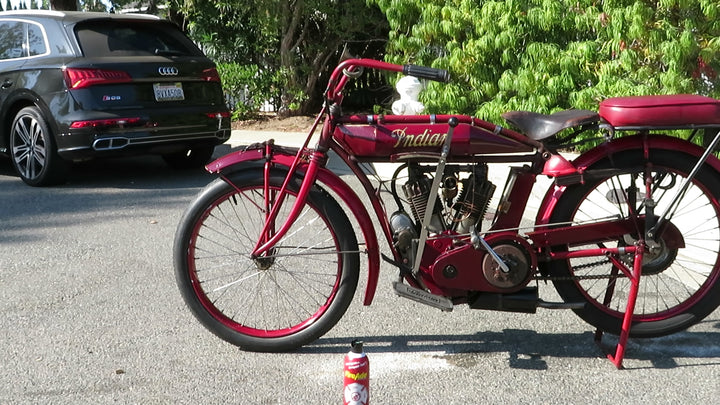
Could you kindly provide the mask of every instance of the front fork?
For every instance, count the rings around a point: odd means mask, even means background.
[[[323,106],[314,123],[304,143],[298,150],[292,163],[289,168],[287,175],[280,190],[271,196],[269,192],[269,179],[273,153],[274,142],[265,143],[264,150],[265,161],[263,174],[264,178],[264,200],[266,216],[266,221],[257,243],[251,254],[251,258],[256,258],[268,252],[287,232],[302,211],[309,193],[317,178],[318,170],[323,167],[327,159],[325,152],[327,149],[323,145],[328,141],[327,134],[331,133],[331,119],[326,120],[321,131],[322,136],[315,151],[311,154],[311,158],[295,202],[287,218],[281,227],[275,231],[276,220],[279,208],[282,204],[287,194],[287,187],[293,175],[300,166],[304,152],[316,128],[327,110],[327,106]]]
[[[251,258],[257,258],[267,253],[287,232],[301,213],[305,205],[307,197],[317,178],[318,171],[327,158],[323,152],[313,151],[304,177],[292,208],[281,226],[276,229],[276,221],[279,208],[283,203],[287,193],[287,186],[299,162],[301,150],[298,154],[280,190],[271,194],[269,188],[269,181],[272,152],[272,145],[266,145],[266,152],[267,159],[264,166],[264,200],[266,216],[261,235],[254,249],[251,253]]]

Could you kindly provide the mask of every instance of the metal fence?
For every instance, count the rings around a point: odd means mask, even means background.
[[[245,103],[247,99],[247,94],[245,89],[238,94],[234,94],[224,93],[226,104],[230,111],[234,111],[238,104]],[[264,113],[272,113],[277,112],[272,102],[272,99],[264,102],[259,108],[259,112]]]

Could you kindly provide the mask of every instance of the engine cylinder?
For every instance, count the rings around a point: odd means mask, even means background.
[[[487,211],[490,201],[495,190],[496,186],[489,181],[487,177],[487,165],[482,165],[473,171],[473,175],[462,181],[463,187],[453,206],[460,214],[460,223],[457,228],[458,233],[467,233],[481,221]]]
[[[424,176],[420,176],[414,180],[409,181],[403,186],[403,190],[406,197],[410,204],[412,213],[417,223],[421,224],[425,216],[428,203],[432,193],[431,186],[431,180]],[[447,229],[442,218],[442,207],[438,197],[436,194],[435,197],[438,201],[434,204],[433,213],[430,223],[428,227],[430,232],[441,232]]]

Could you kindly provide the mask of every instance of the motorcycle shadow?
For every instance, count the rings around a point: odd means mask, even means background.
[[[593,332],[573,333],[538,333],[532,330],[514,329],[505,329],[499,332],[491,331],[465,335],[438,335],[368,336],[362,337],[366,353],[433,353],[432,357],[442,359],[454,366],[469,368],[482,362],[484,357],[507,352],[510,368],[541,370],[547,369],[547,358],[564,358],[579,359],[604,358],[608,352],[613,352],[617,343],[617,336],[605,335],[600,346],[596,344]],[[720,332],[690,330],[663,337],[647,339],[630,339],[627,346],[625,368],[632,369],[648,368],[644,364],[650,362],[650,368],[665,369],[684,367],[677,359],[703,359],[702,364],[720,364]],[[339,354],[347,352],[350,342],[358,337],[342,337],[322,338],[298,351],[302,353],[322,353]],[[713,321],[712,329],[720,329],[720,322]],[[693,365],[699,365],[697,361],[692,361]],[[631,361],[638,361],[634,366]]]

